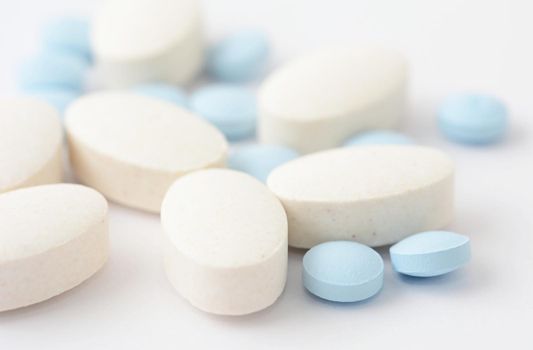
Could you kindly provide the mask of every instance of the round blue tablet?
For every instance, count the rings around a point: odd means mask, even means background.
[[[438,115],[438,122],[439,128],[444,135],[449,139],[456,142],[468,144],[489,144],[499,141],[504,135],[507,128],[507,110],[505,106],[501,101],[494,97],[486,95],[472,94],[465,94],[449,97],[440,108]]]
[[[187,96],[184,90],[176,86],[170,84],[162,83],[147,83],[133,87],[133,91],[139,94],[157,98],[163,100],[167,101],[182,107],[187,107]]]
[[[430,277],[445,274],[459,268],[467,263],[470,259],[470,242],[469,238],[463,235],[445,231],[429,231],[410,236],[390,247],[390,253],[392,264],[395,270],[402,274],[419,277]]]
[[[253,79],[260,75],[266,64],[269,52],[269,45],[265,34],[259,31],[251,30],[245,30],[232,35],[223,40],[214,46],[208,53],[207,66],[208,72],[214,77],[221,80],[231,82],[239,82]]]
[[[383,284],[383,273],[384,267],[383,260],[377,252],[367,246],[351,241],[333,241],[320,244],[312,248],[303,257],[303,277],[304,285],[308,291],[317,296],[327,300],[341,302],[354,302],[369,298],[379,292]]]
[[[395,131],[389,130],[372,130],[370,131],[362,132],[357,134],[345,142],[343,146],[351,146],[373,144],[414,144],[413,140],[407,136],[401,133]]]
[[[255,177],[261,181],[265,182],[270,172],[276,167],[290,160],[297,158],[300,155],[294,150],[285,146],[269,144],[253,144],[243,146],[235,150],[229,154],[228,163],[229,168],[247,173]]]
[[[216,84],[201,88],[192,93],[190,100],[190,107],[192,111],[205,118],[221,130],[229,140],[237,140],[253,136],[255,131],[256,119],[256,98],[251,92],[243,88],[231,85]]]
[[[80,96],[80,91],[73,89],[50,87],[46,88],[30,90],[25,91],[26,94],[43,100],[48,103],[57,108],[60,113],[62,114],[70,103]]]
[[[48,23],[43,29],[43,38],[45,49],[62,51],[72,53],[70,54],[78,55],[89,62],[91,61],[91,48],[89,36],[89,31],[90,27],[87,20],[78,18],[64,17],[66,18],[60,18]]]

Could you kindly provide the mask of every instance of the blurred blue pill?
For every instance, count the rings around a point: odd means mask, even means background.
[[[214,84],[206,86],[195,91],[191,94],[189,104],[192,111],[203,117],[223,132],[228,139],[233,141],[253,136],[255,131],[257,108],[255,95],[246,89],[234,85]]]
[[[362,132],[357,134],[349,139],[344,143],[344,146],[366,145],[369,144],[414,144],[414,141],[410,138],[402,133],[390,130],[372,130],[370,131]]]
[[[167,101],[182,107],[187,107],[188,103],[186,94],[184,90],[176,86],[170,84],[162,83],[147,83],[133,87],[133,91],[140,94],[156,98]]]
[[[507,129],[508,119],[508,114],[507,109],[503,102],[493,96],[478,94],[463,94],[450,97],[443,102],[438,113],[438,125],[440,130],[449,140],[460,143],[477,145],[494,143],[500,141],[503,137]]]
[[[266,180],[271,171],[278,166],[286,162],[296,158],[300,155],[294,150],[285,146],[269,144],[253,144],[242,146],[230,153],[228,160],[228,167],[232,169],[247,173],[255,177],[261,181],[266,182]]]
[[[43,29],[43,39],[45,50],[56,50],[77,55],[83,58],[89,62],[91,61],[91,46],[89,36],[90,25],[87,20],[79,18],[67,17],[63,17],[47,23]]]
[[[81,95],[79,91],[74,89],[51,87],[47,88],[44,88],[25,91],[25,94],[41,99],[55,107],[62,115],[66,108],[76,99]]]
[[[207,62],[207,67],[208,73],[217,79],[229,82],[239,82],[251,80],[259,76],[263,71],[266,65],[269,54],[269,45],[268,40],[264,33],[254,30],[243,30],[224,39],[209,50]]]

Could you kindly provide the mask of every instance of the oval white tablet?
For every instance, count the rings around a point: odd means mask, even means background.
[[[204,42],[200,7],[197,0],[108,0],[96,15],[92,24],[91,41],[98,68],[104,84],[113,87],[121,87],[151,81],[164,81],[181,84],[189,82],[199,71],[203,61]]]
[[[413,233],[442,228],[451,221],[453,206],[453,164],[449,157],[440,151],[426,147],[399,145],[378,145],[329,150],[309,155],[286,163],[273,171],[267,181],[268,186],[282,202],[286,210],[289,223],[289,244],[294,247],[309,248],[317,244],[332,240],[353,240],[371,246],[379,246],[393,243]]]
[[[62,178],[62,160],[61,156],[62,136],[62,130],[58,111],[51,106],[37,99],[25,98],[14,98],[0,101],[0,193],[23,187],[35,186],[41,184],[61,182]]]
[[[68,184],[53,184],[21,189],[0,195],[0,312],[34,304],[58,295],[78,285],[91,276],[103,266],[108,256],[107,203],[103,196],[94,190],[80,185]]]
[[[283,144],[304,153],[335,147],[357,132],[367,129],[391,128],[396,126],[404,111],[407,74],[407,65],[404,57],[393,51],[371,47],[353,48],[332,47],[323,49],[288,63],[273,73],[261,86],[258,99],[259,109],[259,139],[265,143]]]
[[[223,135],[214,127],[202,119],[168,102],[132,93],[111,91],[89,94],[74,102],[66,112],[65,122],[70,149],[71,163],[78,178],[84,183],[96,189],[112,200],[125,205],[153,212],[159,212],[162,199],[170,185],[181,175],[201,168],[224,166],[227,149],[227,143]]]
[[[179,293],[193,305],[207,312],[218,314],[233,315],[248,314],[265,308],[274,303],[284,288],[287,268],[287,219],[282,206],[278,200],[261,182],[246,174],[230,170],[214,169],[192,173],[176,181],[169,190],[162,205],[161,218],[166,237],[165,258],[167,276]]]

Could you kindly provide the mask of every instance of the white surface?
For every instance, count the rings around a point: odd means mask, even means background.
[[[430,280],[403,279],[393,273],[387,256],[384,289],[378,296],[362,304],[338,305],[320,301],[304,291],[301,281],[301,251],[290,251],[288,285],[279,301],[267,310],[253,315],[236,318],[211,316],[195,309],[177,295],[165,278],[160,252],[161,228],[157,217],[112,205],[110,223],[112,245],[110,261],[101,272],[81,286],[53,300],[22,310],[0,314],[0,349],[194,349],[265,349],[270,348],[333,349],[429,349],[530,349],[533,318],[533,188],[532,95],[533,68],[531,2],[520,0],[451,0],[445,1],[333,0],[321,2],[272,0],[262,1],[207,1],[209,33],[218,38],[232,29],[255,24],[269,29],[278,59],[289,57],[316,45],[339,39],[375,39],[401,49],[412,62],[411,113],[403,130],[422,144],[437,146],[449,152],[457,163],[457,215],[450,229],[471,236],[473,260],[465,269],[444,277]],[[484,148],[466,147],[445,142],[436,130],[435,108],[445,95],[466,89],[486,91],[499,95],[509,104],[512,114],[509,138],[502,144]],[[0,81],[2,93],[13,93],[15,64],[37,48],[37,27],[45,20],[69,10],[90,11],[99,1],[21,0],[10,2],[4,0],[0,15]]]

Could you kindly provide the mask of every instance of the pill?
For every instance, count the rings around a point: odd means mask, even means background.
[[[50,22],[45,25],[43,32],[43,39],[45,50],[51,50],[69,53],[73,55],[77,55],[85,60],[89,63],[91,60],[91,51],[89,35],[89,30],[90,30],[88,21],[84,19],[71,17],[62,17]]]
[[[141,84],[134,87],[133,91],[137,93],[161,99],[175,104],[183,107],[187,107],[188,103],[186,94],[184,90],[176,86],[170,84],[162,83],[147,83],[145,84]]]
[[[392,265],[397,272],[407,275],[419,277],[431,277],[445,274],[455,270],[465,265],[470,259],[470,242],[469,237],[455,233],[446,231],[429,231],[416,234],[408,237],[390,247],[390,253]]]
[[[180,84],[186,83],[196,76],[203,64],[204,41],[200,7],[197,0],[108,0],[96,15],[92,23],[91,37],[92,49],[102,79],[101,84],[110,87],[121,87],[134,85],[140,83],[159,81]]]
[[[179,294],[197,308],[210,313],[228,315],[241,315],[258,311],[272,305],[282,292],[286,283],[288,249],[287,242],[287,219],[281,203],[262,183],[247,174],[225,169],[210,169],[192,173],[177,180],[166,194],[161,211],[161,220],[166,239],[165,250],[165,265],[168,279]]]
[[[81,182],[96,189],[110,199],[124,205],[152,212],[159,212],[161,203],[165,193],[172,183],[180,176],[186,173],[208,167],[217,167],[224,166],[227,152],[227,143],[222,134],[207,122],[179,107],[167,102],[129,92],[113,91],[102,91],[83,96],[70,105],[65,114],[65,126],[69,145],[71,164],[76,175]]]
[[[468,144],[487,144],[494,143],[502,139],[507,129],[507,110],[503,102],[492,96],[476,94],[463,94],[453,96],[447,99],[440,108],[438,116],[438,124],[441,131],[448,139],[456,142]]]
[[[365,245],[350,241],[333,241],[316,245],[306,252],[303,259],[303,280],[305,288],[311,293],[326,300],[340,302],[355,302],[370,298],[379,292],[383,285],[383,273],[384,267],[383,260],[377,252]]]
[[[394,131],[390,130],[373,130],[359,133],[347,140],[344,144],[344,146],[366,145],[371,144],[414,144],[413,140],[407,136],[399,132]]]
[[[395,127],[404,112],[406,91],[407,67],[405,59],[399,54],[390,50],[369,47],[351,48],[332,47],[320,50],[289,62],[272,73],[261,86],[258,95],[258,112],[259,118],[258,135],[261,142],[287,145],[302,153],[307,153],[339,146],[349,137],[358,132],[370,129],[385,129]]]
[[[86,63],[75,56],[54,52],[44,52],[27,61],[22,64],[19,76],[19,86],[22,91],[50,87],[60,87],[78,90],[83,88],[87,67]]]
[[[190,99],[190,109],[197,114],[202,116],[211,123],[215,125],[228,139],[233,141],[253,136],[255,131],[256,119],[256,98],[251,92],[244,88],[231,85],[217,84],[213,84],[201,88],[193,92]]]
[[[26,95],[40,99],[48,103],[53,106],[62,114],[63,114],[69,104],[71,103],[80,96],[80,92],[75,89],[59,87],[45,87],[41,88],[37,88],[24,91]]]
[[[240,171],[247,173],[253,176],[262,182],[266,182],[267,177],[273,169],[282,164],[299,156],[297,152],[285,146],[268,144],[251,144],[242,146],[234,150],[229,154],[228,161],[228,167]]]
[[[107,201],[99,193],[92,189],[80,185],[68,184],[52,184],[16,190],[0,195],[0,311],[15,309],[37,303],[53,297],[75,287],[96,273],[106,262],[108,255]]]
[[[333,240],[352,240],[371,246],[379,246],[394,243],[414,233],[442,228],[451,221],[453,205],[453,164],[449,157],[442,152],[428,147],[400,145],[369,145],[335,149],[311,154],[288,162],[273,170],[267,180],[267,185],[282,202],[287,212],[289,224],[289,245],[301,248],[309,248],[320,243]]]
[[[25,97],[5,99],[0,100],[0,193],[20,188],[62,181],[62,158],[61,154],[62,138],[62,129],[57,110],[48,104],[33,98]]]
[[[267,37],[261,31],[255,30],[243,30],[229,36],[218,43],[209,51],[207,63],[207,70],[213,77],[223,81],[234,82],[240,82],[250,80],[259,76],[263,71],[267,62],[269,51],[269,45]]]

